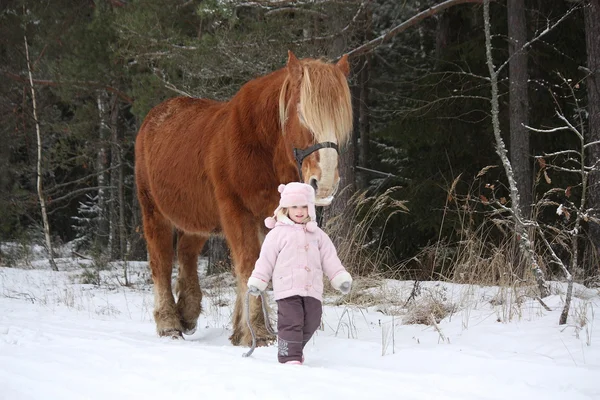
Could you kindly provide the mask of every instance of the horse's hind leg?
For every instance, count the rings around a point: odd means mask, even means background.
[[[147,244],[154,287],[155,298],[153,315],[156,323],[157,333],[161,336],[181,337],[182,328],[179,316],[177,312],[172,290],[171,279],[173,260],[173,230],[171,225],[157,210],[149,196],[143,194],[139,196],[142,209],[144,233]]]
[[[175,291],[178,297],[176,307],[184,333],[189,334],[194,333],[197,325],[197,320],[201,311],[202,293],[199,284],[197,269],[197,264],[198,256],[204,245],[207,239],[206,237],[180,232],[178,240],[178,250],[177,250],[179,269],[177,283]]]

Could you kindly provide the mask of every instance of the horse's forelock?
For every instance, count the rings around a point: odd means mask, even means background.
[[[299,109],[302,113],[302,121],[315,137],[316,142],[333,141],[342,144],[348,141],[352,128],[352,109],[350,93],[346,78],[342,72],[336,69],[335,65],[325,63],[321,61],[312,60],[303,63],[303,72],[299,96]],[[285,127],[288,116],[290,101],[294,101],[289,94],[291,77],[287,74],[280,92],[279,101],[279,115],[282,132],[285,132]]]
[[[346,78],[334,65],[316,61],[312,61],[304,64],[303,78],[300,87],[300,108],[304,122],[314,135],[317,142],[329,141],[333,139],[340,144],[345,143],[349,138],[352,128],[352,109],[350,93]]]
[[[279,120],[281,128],[282,133],[285,134],[285,124],[287,119],[288,105],[286,100],[289,83],[289,74],[285,79],[280,91],[279,100]]]

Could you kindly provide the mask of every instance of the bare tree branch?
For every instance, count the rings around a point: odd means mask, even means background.
[[[509,64],[510,60],[515,56],[522,52],[540,39],[545,35],[551,31],[568,17],[572,13],[580,7],[576,6],[567,11],[561,18],[551,25],[548,21],[547,27],[540,33],[535,35],[533,39],[525,44],[501,65],[497,68],[496,72],[500,72],[504,67]]]
[[[49,202],[49,204],[53,204],[78,196],[78,195],[92,191],[96,191],[100,189],[113,189],[117,187],[109,186],[97,186],[95,187],[87,187],[75,190],[68,193],[60,197],[54,198],[52,198]]]
[[[105,90],[115,94],[126,103],[133,104],[134,99],[130,97],[123,92],[111,86],[109,86],[99,82],[87,81],[67,81],[58,83],[50,80],[32,79],[32,83],[37,85],[50,86],[54,87],[68,85],[90,87],[92,87]],[[28,78],[23,77],[17,74],[7,71],[1,71],[4,75],[16,81],[23,82],[28,82]]]
[[[305,38],[294,42],[295,43],[300,43],[310,41],[320,41],[331,40],[338,37],[342,36],[354,25],[355,25],[359,17],[362,13],[368,4],[371,3],[371,0],[364,0],[361,4],[351,21],[342,29],[330,35],[325,36]]]
[[[436,14],[448,8],[458,5],[468,3],[481,3],[483,0],[447,0],[439,4],[431,7],[417,14],[406,21],[388,31],[388,32],[354,49],[347,53],[349,58],[354,58],[358,56],[372,51],[377,47],[398,34],[417,24],[423,20]]]

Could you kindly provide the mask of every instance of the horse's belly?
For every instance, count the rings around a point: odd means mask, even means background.
[[[173,187],[168,190],[155,194],[155,200],[162,214],[166,217],[179,229],[187,232],[200,233],[209,233],[219,229],[219,220],[218,213],[212,187],[207,182],[199,182],[190,187]]]

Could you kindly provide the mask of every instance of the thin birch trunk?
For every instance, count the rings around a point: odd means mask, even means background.
[[[523,252],[527,262],[530,266],[537,282],[541,297],[544,298],[550,294],[549,287],[545,280],[543,272],[537,261],[533,246],[528,234],[527,227],[528,221],[523,220],[520,204],[519,193],[514,174],[500,130],[499,113],[498,74],[493,63],[492,52],[490,18],[490,0],[484,0],[483,6],[484,12],[484,23],[486,50],[486,62],[489,71],[491,86],[491,110],[492,124],[496,145],[496,151],[500,158],[506,173],[510,189],[511,203],[511,213],[515,223],[515,232],[519,241],[519,245]]]
[[[118,178],[118,191],[119,213],[119,229],[120,249],[121,259],[125,256],[127,252],[127,234],[125,210],[125,195],[124,172],[123,159],[124,159],[122,146],[119,146],[119,162],[120,162],[118,170],[119,171]]]
[[[100,121],[99,132],[99,147],[97,153],[96,168],[98,172],[97,182],[98,184],[98,196],[97,200],[98,214],[98,229],[96,242],[100,250],[104,252],[107,245],[110,246],[110,229],[109,216],[107,212],[107,202],[106,183],[107,179],[106,172],[108,160],[107,157],[106,142],[110,132],[109,124],[107,122],[107,93],[102,91],[98,95],[97,102]]]
[[[131,202],[130,206],[131,210],[131,216],[130,225],[131,227],[129,241],[128,258],[134,260],[141,260],[145,261],[148,259],[147,254],[146,242],[143,237],[141,210],[137,196],[137,185],[135,180],[133,180],[133,196],[131,196]]]
[[[579,115],[579,126],[581,131],[577,131],[573,125],[569,125],[580,141],[580,153],[579,151],[581,169],[580,174],[582,190],[580,204],[576,214],[575,225],[573,229],[572,246],[572,255],[571,271],[578,267],[579,237],[579,233],[582,227],[582,223],[585,213],[586,201],[588,196],[589,180],[589,174],[586,170],[586,134],[584,128],[584,121],[580,111]],[[573,277],[569,270],[565,268],[565,272],[568,285],[564,306],[559,321],[560,325],[566,324],[572,299],[573,285]],[[578,111],[580,108],[575,93],[572,92],[573,98],[576,103]],[[558,115],[566,122],[566,117]],[[599,147],[597,145],[590,147]]]
[[[561,233],[571,239],[571,267],[569,268],[556,253],[539,225],[537,225],[538,237],[544,242],[553,263],[561,267],[565,275],[568,286],[564,306],[559,321],[561,325],[567,322],[573,291],[573,277],[570,271],[577,267],[579,263],[579,238],[584,222],[588,220],[590,209],[585,208],[590,201],[591,193],[590,177],[595,168],[593,157],[586,153],[589,149],[600,146],[600,141],[594,142],[586,142],[585,117],[574,90],[566,78],[562,77],[564,84],[569,86],[571,91],[570,96],[573,100],[575,110],[579,110],[576,115],[578,128],[572,123],[557,108],[557,116],[566,125],[548,129],[539,129],[527,127],[529,130],[540,133],[547,133],[566,130],[575,134],[579,140],[579,169],[551,166],[558,169],[579,174],[582,188],[580,204],[573,207],[575,212],[575,222],[572,229],[566,229]],[[556,156],[568,154],[570,156],[574,151],[567,149],[565,150],[535,157],[541,160],[545,157],[552,158]],[[592,159],[591,165],[585,165],[588,158]],[[567,209],[562,212],[567,214],[567,219],[570,218]],[[572,157],[569,162],[576,161]],[[571,196],[565,193],[566,197]]]
[[[42,146],[40,126],[37,115],[37,108],[35,92],[33,83],[32,70],[27,40],[27,36],[25,34],[24,39],[28,72],[30,86],[32,99],[33,114],[36,128],[37,144],[37,192],[40,203],[43,224],[43,228],[47,251],[48,251],[49,261],[52,270],[58,271],[58,268],[55,262],[50,233],[50,228],[47,213],[47,209],[43,192],[42,181]]]
[[[123,259],[123,253],[121,247],[121,240],[120,236],[121,228],[119,221],[121,204],[119,200],[119,184],[121,163],[119,139],[118,137],[116,104],[117,100],[115,95],[110,102],[110,127],[111,135],[110,142],[111,164],[110,183],[109,214],[110,229],[109,244],[110,254],[112,259]]]

